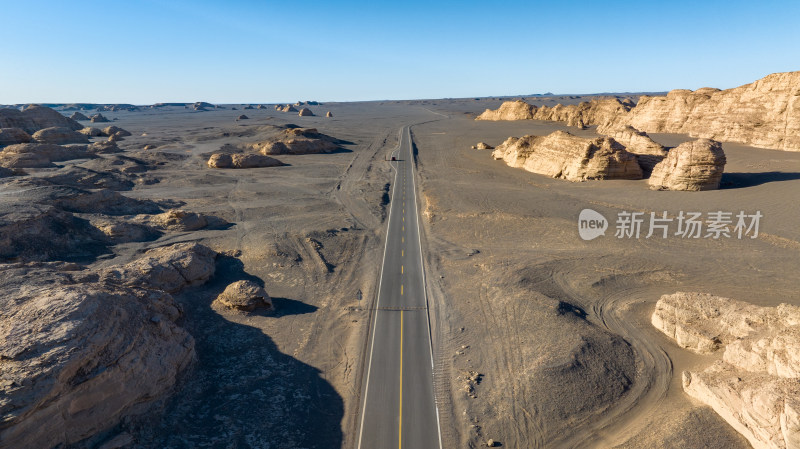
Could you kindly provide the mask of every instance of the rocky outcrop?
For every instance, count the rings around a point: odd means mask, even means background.
[[[92,115],[89,120],[93,123],[102,123],[111,122],[106,117],[101,114],[97,113],[99,114]]]
[[[32,143],[5,146],[0,153],[0,165],[9,168],[35,168],[50,167],[52,162],[93,157],[93,155],[87,152],[86,146],[79,146],[75,147],[50,144]]]
[[[645,177],[648,177],[657,163],[661,162],[667,155],[667,151],[665,147],[652,140],[647,134],[636,129],[628,125],[612,125],[609,124],[597,127],[597,132],[609,136],[624,146],[627,151],[637,155],[639,163],[643,170]]]
[[[726,90],[705,88],[694,91],[680,89],[671,91],[665,96],[642,96],[634,109],[619,119],[623,122],[648,133],[682,133],[694,137],[741,143],[758,147],[794,151],[800,151],[800,71],[772,74],[750,84]]]
[[[314,116],[313,112],[309,109],[307,108],[303,108],[299,111],[298,115],[301,116]]]
[[[102,135],[110,137],[114,136],[115,137],[127,137],[133,135],[129,131],[113,125],[107,127],[102,130]]]
[[[502,103],[500,107],[496,110],[487,109],[475,119],[478,120],[487,120],[491,121],[508,120],[530,120],[534,118],[534,113],[537,108],[521,100],[517,100],[515,101],[509,101]]]
[[[266,308],[271,310],[273,307],[272,300],[262,287],[253,281],[247,280],[240,280],[227,286],[225,290],[214,300],[227,308],[244,311],[252,311],[258,308]]]
[[[90,118],[80,112],[76,111],[69,117],[72,119],[78,121],[88,121],[89,119]]]
[[[236,121],[244,120],[248,120],[250,118],[246,115],[242,114],[243,115],[239,115],[236,119]]]
[[[531,172],[572,181],[580,181],[594,179],[642,179],[642,172],[635,155],[625,151],[624,147],[611,138],[600,138],[590,139],[578,137],[562,131],[558,131],[546,136],[525,136],[521,138],[510,137],[492,152],[493,159],[503,159],[509,166],[521,168]]]
[[[186,287],[199,285],[204,283],[214,274],[216,253],[207,247],[196,243],[181,243],[168,247],[158,248],[148,251],[145,256],[130,263],[101,270],[99,279],[112,283],[126,286],[153,289],[174,293]]]
[[[660,297],[651,319],[652,324],[683,347],[699,353],[711,353],[723,350],[722,358],[703,371],[682,373],[684,390],[691,396],[709,405],[756,448],[785,449],[798,447],[800,443],[800,340],[800,307],[784,304],[774,307],[761,307],[727,298],[698,293],[678,293]]]
[[[292,105],[286,104],[288,105],[277,105],[275,109],[281,112],[298,112],[298,110]]]
[[[32,138],[30,135],[23,130],[19,128],[0,128],[0,146],[12,145],[14,144],[27,143],[31,142]]]
[[[146,216],[142,216],[149,225],[158,229],[170,231],[178,231],[182,232],[198,230],[204,228],[209,225],[209,218],[205,215],[178,209],[172,209],[164,213]]]
[[[19,128],[23,130],[28,134],[32,134],[41,129],[53,127],[60,127],[67,128],[71,130],[78,130],[84,127],[76,121],[66,117],[51,108],[36,105],[32,105],[27,107],[22,111],[6,108],[0,108],[0,128]]]
[[[102,130],[98,128],[92,127],[86,127],[78,131],[80,133],[88,137],[99,137],[104,136],[104,134]]]
[[[325,116],[331,118],[329,117],[333,117],[333,115],[331,111],[327,111]]]
[[[726,158],[720,143],[712,140],[704,139],[686,142],[670,150],[665,158],[654,167],[648,182],[651,189],[660,190],[673,190],[698,191],[718,189],[726,162]]]
[[[83,134],[67,128],[59,127],[51,127],[39,130],[32,135],[33,140],[40,143],[59,144],[78,144],[89,143],[87,136]]]
[[[614,120],[622,114],[626,113],[635,105],[629,100],[620,100],[616,98],[598,98],[575,105],[557,105],[552,107],[546,106],[537,107],[520,100],[512,102],[505,102],[496,110],[487,110],[476,118],[476,120],[543,120],[564,122],[569,126],[585,128],[591,125],[604,125]]]
[[[271,167],[284,165],[281,161],[265,155],[255,154],[236,154],[214,153],[208,160],[207,165],[212,168],[228,168],[239,169],[250,168]]]
[[[48,260],[52,259],[69,260],[91,256],[105,251],[107,240],[103,234],[96,229],[87,221],[76,217],[72,214],[51,205],[31,203],[27,201],[18,201],[14,202],[0,202],[0,261],[29,260]]]
[[[160,285],[176,292],[182,286],[202,282],[213,273],[214,252],[200,245],[182,244],[152,251],[145,258],[122,267],[111,267],[100,273],[81,271],[72,264],[21,264],[0,266],[0,285],[5,293],[0,299],[0,331],[4,336],[0,344],[0,447],[54,447],[73,444],[116,425],[123,417],[146,412],[152,402],[164,397],[172,390],[178,375],[194,357],[194,339],[175,323],[182,313],[179,305]]]

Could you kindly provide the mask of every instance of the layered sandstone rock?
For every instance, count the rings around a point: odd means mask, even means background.
[[[146,412],[153,402],[164,397],[172,390],[178,375],[194,357],[194,339],[174,322],[182,315],[180,307],[171,296],[159,287],[163,285],[177,291],[191,279],[199,283],[213,273],[213,252],[207,248],[183,244],[154,251],[145,262],[137,261],[125,266],[106,269],[110,273],[125,272],[121,278],[88,271],[81,271],[74,265],[56,263],[0,265],[0,285],[5,293],[0,299],[0,333],[5,336],[0,344],[0,447],[58,447],[75,443],[114,426],[125,416]]]
[[[272,300],[266,292],[263,287],[252,281],[248,280],[241,280],[228,285],[224,291],[216,298],[216,301],[227,308],[245,311],[252,311],[258,308],[262,308],[273,309]]]
[[[30,135],[23,130],[19,128],[0,128],[0,146],[12,145],[14,144],[27,143],[31,142],[32,138]]]
[[[289,128],[282,131],[278,137],[266,141],[249,144],[248,148],[260,152],[265,155],[298,154],[329,153],[340,148],[336,139],[318,132],[316,128]]]
[[[726,141],[737,142],[758,147],[795,151],[800,151],[800,71],[772,74],[752,83],[726,90],[703,88],[693,92],[689,90],[672,90],[665,96],[642,96],[634,109],[619,119],[640,130],[650,133],[681,133],[695,137]]]
[[[76,144],[89,143],[87,136],[68,128],[60,127],[52,127],[39,130],[32,135],[33,140],[40,143],[59,144]]]
[[[531,172],[572,181],[580,181],[592,179],[642,179],[642,172],[635,155],[627,152],[619,143],[609,138],[586,139],[574,136],[562,131],[558,131],[546,136],[525,136],[521,138],[510,137],[492,152],[493,159],[503,159],[510,167],[519,167]]]
[[[84,127],[76,121],[66,117],[51,108],[36,105],[32,105],[27,107],[22,111],[6,108],[0,108],[0,128],[19,128],[31,135],[42,128],[58,127],[68,128],[71,130],[78,130]]]
[[[101,129],[93,127],[86,127],[78,131],[80,133],[88,137],[100,137],[105,135]]]
[[[581,103],[577,105],[558,105],[551,107],[546,106],[538,107],[529,104],[521,100],[510,102],[505,102],[496,110],[487,110],[477,117],[476,120],[539,120],[560,121],[572,126],[583,128],[592,125],[603,125],[612,121],[622,114],[626,113],[634,106],[630,100],[620,100],[616,98],[600,98]]]
[[[637,155],[639,163],[646,177],[650,175],[655,165],[662,161],[667,155],[667,151],[665,147],[652,140],[645,132],[642,132],[628,125],[613,125],[607,124],[598,127],[596,132],[609,136],[624,146],[627,151]]]
[[[683,387],[688,394],[710,406],[756,448],[786,449],[798,447],[800,440],[800,307],[784,304],[774,307],[761,307],[727,298],[698,293],[679,293],[661,296],[651,319],[652,324],[683,347],[699,353],[712,353],[724,349],[722,358],[703,371],[683,373]]]
[[[508,120],[529,120],[533,119],[536,107],[529,104],[521,100],[503,102],[497,110],[493,110],[487,109],[475,119],[478,120],[487,120],[491,121]]]
[[[718,189],[726,162],[726,158],[720,143],[712,140],[704,139],[686,142],[670,150],[665,158],[654,166],[648,182],[651,189],[662,190],[673,190],[698,191]]]
[[[173,209],[163,213],[146,216],[142,216],[149,225],[159,229],[171,231],[192,231],[204,228],[209,225],[209,220],[205,215],[178,209]]]

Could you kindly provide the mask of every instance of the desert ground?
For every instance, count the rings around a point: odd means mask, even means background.
[[[545,135],[561,130],[580,137],[598,137],[596,126],[581,128],[546,120],[475,121],[485,109],[497,109],[507,98],[309,104],[314,116],[235,104],[195,109],[181,105],[101,112],[112,124],[132,133],[117,142],[120,150],[19,170],[0,179],[3,239],[2,285],[21,292],[30,276],[71,276],[65,285],[98,282],[116,272],[123,283],[130,267],[151,253],[194,242],[214,251],[211,273],[170,290],[177,311],[170,332],[194,340],[184,362],[174,362],[164,390],[121,401],[112,421],[91,425],[108,411],[88,400],[80,420],[86,431],[73,435],[36,419],[57,397],[39,392],[35,378],[26,383],[13,376],[36,363],[8,340],[0,353],[0,387],[7,400],[0,401],[0,448],[17,441],[54,441],[66,448],[160,447],[281,448],[350,448],[355,446],[372,307],[377,291],[392,173],[386,158],[398,143],[399,129],[410,124],[414,144],[423,249],[431,313],[436,389],[444,448],[484,447],[490,438],[504,447],[747,448],[752,444],[710,407],[684,393],[682,372],[701,370],[723,357],[720,353],[696,354],[681,347],[650,323],[659,297],[677,292],[704,292],[761,306],[799,305],[800,232],[796,199],[800,188],[800,153],[722,142],[727,161],[719,190],[694,192],[650,190],[646,179],[572,182],[513,168],[472,146],[481,141],[497,147],[510,136]],[[762,212],[758,238],[615,238],[613,218],[620,212]],[[314,128],[336,142],[337,150],[310,154],[267,153],[284,165],[237,169],[208,167],[212,153],[245,153],[250,145],[297,128]],[[164,227],[145,236],[132,237],[109,231],[86,242],[63,242],[107,226],[154,223],[150,217],[176,209],[204,216],[205,226]],[[19,211],[27,205],[53,205],[71,216],[70,220],[47,225],[30,248],[9,234],[21,232]],[[271,307],[240,311],[216,300],[230,283],[251,280],[271,296]],[[605,236],[588,242],[578,236],[578,215],[588,207],[613,221]],[[127,210],[111,210],[102,202],[64,203],[102,188],[136,201]],[[694,139],[686,134],[649,133],[651,138],[669,149]],[[576,104],[592,97],[524,97],[532,105]],[[14,320],[8,331],[22,332],[11,302],[5,302],[0,320]],[[55,380],[65,394],[82,384],[61,379]],[[100,398],[125,384],[98,386]],[[38,290],[15,299],[46,296]],[[141,281],[132,274],[132,296]],[[44,431],[57,435],[39,440]]]

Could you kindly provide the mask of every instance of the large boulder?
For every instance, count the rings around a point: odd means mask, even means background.
[[[58,127],[68,128],[71,130],[78,130],[83,127],[76,121],[66,117],[51,108],[35,105],[27,106],[23,111],[7,108],[0,108],[0,128],[19,128],[31,135],[42,128]]]
[[[90,121],[93,123],[103,123],[110,122],[110,120],[106,118],[106,117],[99,113],[94,115],[90,116]]]
[[[327,111],[325,116],[329,118],[333,117],[333,115],[331,111]]]
[[[31,142],[32,138],[30,135],[23,130],[19,128],[0,128],[0,146],[12,145],[14,144],[27,143]]]
[[[686,142],[670,150],[667,155],[662,161],[655,165],[648,183],[651,189],[660,190],[671,190],[698,191],[718,189],[726,162],[726,157],[720,143],[709,139],[701,139],[694,141]]]
[[[34,133],[32,136],[35,141],[40,143],[59,144],[88,144],[89,142],[87,136],[83,134],[67,128],[61,127],[52,127],[42,129]]]
[[[307,108],[303,108],[299,111],[298,115],[301,116],[314,116],[313,112],[309,109]]]
[[[147,412],[154,402],[164,398],[172,391],[179,374],[194,357],[194,339],[175,322],[182,316],[181,308],[170,295],[161,290],[98,280],[95,273],[79,271],[68,265],[0,265],[0,287],[5,292],[0,298],[0,332],[4,337],[0,341],[0,448],[47,448],[68,446],[111,428],[127,416]],[[165,270],[175,269],[164,265]]]
[[[675,341],[680,346],[702,354],[708,354],[723,351],[722,358],[701,371],[686,371],[682,374],[684,390],[691,396],[711,407],[756,448],[785,449],[799,447],[800,441],[800,307],[784,304],[774,307],[761,307],[727,298],[700,293],[679,292],[659,298],[651,320],[653,325]]]
[[[572,181],[580,181],[594,179],[642,179],[642,171],[637,161],[636,156],[626,151],[623,146],[610,138],[599,138],[591,139],[578,137],[562,131],[558,131],[546,136],[525,136],[521,138],[510,137],[492,152],[493,159],[503,159],[509,166],[521,168],[531,172]]]
[[[236,121],[244,120],[248,120],[250,118],[246,115],[242,114],[243,115],[239,115],[236,119]]]
[[[99,137],[104,136],[104,134],[102,130],[98,128],[92,127],[86,127],[78,131],[80,133],[88,137]]]
[[[228,285],[226,288],[216,299],[216,301],[227,308],[245,311],[252,311],[257,308],[263,308],[272,309],[273,305],[270,297],[261,286],[254,282],[249,280],[241,280]]]

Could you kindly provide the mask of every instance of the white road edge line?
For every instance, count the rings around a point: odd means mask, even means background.
[[[432,337],[430,319],[430,306],[428,302],[426,284],[425,269],[424,260],[422,256],[421,234],[419,227],[419,210],[417,206],[417,193],[415,179],[415,172],[412,163],[411,168],[415,207],[416,222],[418,237],[420,261],[420,266],[422,273],[422,286],[428,319],[428,329],[429,337],[432,377],[435,378],[435,370],[433,354]],[[436,400],[435,383],[433,383],[434,395],[434,403],[436,412],[438,439],[439,437],[439,449],[443,449],[438,404]],[[412,152],[413,146],[410,133],[410,125],[407,129],[409,144],[409,151]],[[412,162],[413,156],[413,152],[409,161]]]
[[[379,282],[379,287],[375,310],[375,314],[373,320],[373,329],[372,338],[364,396],[364,400],[361,412],[361,421],[359,435],[358,449],[361,449],[363,435],[365,414],[367,401],[369,382],[374,349],[375,333],[377,326],[377,317],[379,310],[379,304],[382,285],[383,272],[385,264],[386,251],[388,246],[389,233],[391,224],[392,208],[393,210],[395,188],[397,184],[397,176],[399,172],[395,164],[390,164],[395,171],[395,177],[392,189],[392,194],[390,204],[390,209],[388,217],[384,251]],[[397,149],[390,154],[398,152],[402,147],[402,134],[403,128],[401,128],[398,134],[399,139]],[[438,419],[438,409],[437,411],[437,421]]]

